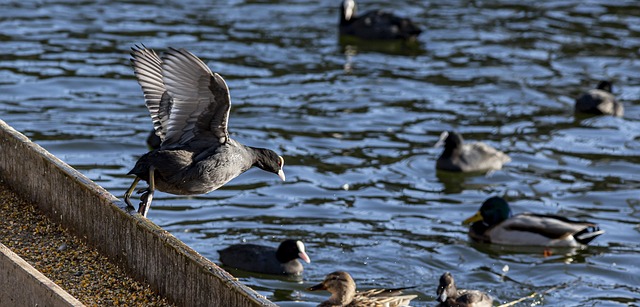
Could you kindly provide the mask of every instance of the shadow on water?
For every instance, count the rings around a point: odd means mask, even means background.
[[[470,242],[469,245],[476,250],[493,258],[505,259],[514,258],[519,258],[520,256],[527,255],[533,257],[533,259],[527,259],[525,263],[529,263],[534,259],[539,259],[533,262],[546,263],[556,262],[565,263],[586,263],[588,258],[608,252],[608,248],[583,246],[573,247],[553,247],[531,246],[515,246],[490,244],[475,242]]]
[[[481,190],[486,187],[491,184],[475,183],[469,183],[475,177],[479,177],[488,176],[486,172],[482,172],[464,173],[445,171],[441,170],[435,170],[436,177],[441,184],[442,182],[443,188],[442,193],[449,194],[457,194],[462,192],[465,190]]]
[[[341,52],[345,54],[353,55],[364,52],[376,52],[390,55],[403,56],[417,56],[424,55],[426,52],[422,46],[423,43],[418,40],[404,41],[406,40],[365,40],[357,37],[345,35],[340,35],[338,38],[338,42],[341,48]]]
[[[291,282],[296,282],[294,283],[302,282],[303,278],[303,275],[280,275],[264,274],[252,272],[249,272],[222,265],[219,266],[231,274],[235,277],[241,279],[255,278],[260,279],[276,280],[280,281]]]

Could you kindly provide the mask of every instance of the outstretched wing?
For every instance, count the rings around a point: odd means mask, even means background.
[[[165,88],[162,78],[161,58],[151,49],[147,49],[144,45],[141,47],[136,45],[132,47],[131,60],[134,70],[135,75],[143,91],[145,99],[145,103],[150,113],[156,135],[160,137],[161,141],[164,141],[167,131],[168,123],[172,105],[172,100]]]
[[[161,66],[163,83],[169,94],[174,99],[166,130],[166,137],[162,146],[178,143],[183,144],[196,137],[215,138],[221,143],[225,143],[229,139],[227,128],[230,105],[230,99],[228,87],[222,77],[212,72],[205,63],[187,50],[172,48],[163,55]]]

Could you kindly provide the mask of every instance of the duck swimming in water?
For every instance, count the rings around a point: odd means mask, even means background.
[[[574,221],[561,216],[529,213],[524,213],[513,215],[509,205],[502,197],[491,197],[484,202],[477,213],[462,223],[467,224],[472,223],[468,233],[471,238],[481,242],[508,245],[533,246],[569,246],[573,247],[587,244],[600,235],[604,233],[596,224],[588,222]]]
[[[439,140],[433,147],[438,147],[444,144],[444,150],[436,162],[436,169],[457,172],[479,172],[497,170],[501,169],[504,164],[510,162],[511,158],[504,153],[482,142],[465,143],[461,135],[453,131],[444,131],[441,135]]]
[[[356,285],[353,279],[347,272],[341,271],[337,271],[327,275],[322,283],[313,286],[307,289],[310,291],[325,290],[331,293],[330,298],[317,306],[322,307],[332,307],[336,306],[347,307],[392,307],[409,306],[410,301],[418,296],[416,295],[401,295],[402,291],[407,288],[395,289],[376,289],[360,292],[356,292]]]
[[[622,117],[624,113],[624,108],[622,103],[616,101],[616,100],[612,93],[612,83],[608,81],[602,81],[597,85],[596,89],[592,89],[578,97],[575,102],[575,113],[582,113],[598,115],[611,115],[619,117]]]
[[[491,307],[494,300],[485,293],[477,290],[471,290],[457,289],[453,276],[449,272],[445,272],[440,278],[437,290],[437,300],[440,302],[439,307]]]
[[[305,246],[302,241],[292,240],[286,240],[281,243],[277,249],[273,247],[254,244],[237,244],[218,251],[220,257],[220,261],[226,266],[247,271],[267,274],[282,275],[300,275],[304,269],[298,258],[309,264],[311,261],[305,250]]]

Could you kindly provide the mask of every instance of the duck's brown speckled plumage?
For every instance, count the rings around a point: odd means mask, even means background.
[[[485,293],[477,290],[471,290],[457,289],[452,275],[448,271],[440,277],[438,289],[437,290],[437,300],[440,302],[439,307],[491,307],[494,300]]]
[[[402,290],[407,288],[397,289],[374,289],[361,292],[356,292],[356,285],[353,279],[347,272],[341,271],[337,271],[327,275],[323,282],[309,288],[310,291],[321,290],[326,290],[331,293],[330,298],[317,306],[322,307],[394,307],[407,306],[411,300],[417,297],[417,295],[402,295]]]

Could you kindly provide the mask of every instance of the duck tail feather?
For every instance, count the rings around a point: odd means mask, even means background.
[[[582,230],[574,235],[574,238],[580,243],[585,245],[589,243],[594,239],[599,236],[603,234],[605,231],[596,226],[591,226]]]

